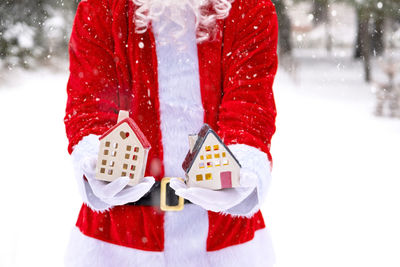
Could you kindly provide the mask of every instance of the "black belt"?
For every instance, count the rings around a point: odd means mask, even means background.
[[[135,202],[129,203],[126,205],[147,206],[160,207],[161,199],[161,183],[163,182],[156,181],[153,186],[146,195],[145,194],[142,198]],[[179,196],[176,195],[174,189],[170,188],[169,182],[165,182],[165,204],[170,207],[175,207],[179,205]],[[184,199],[184,204],[187,204],[191,203],[189,200]]]

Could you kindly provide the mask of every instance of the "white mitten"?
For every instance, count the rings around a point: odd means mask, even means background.
[[[265,196],[268,187],[271,179],[270,170],[270,163],[266,154],[258,149],[246,145],[239,144],[235,145],[230,145],[229,148],[238,160],[242,166],[240,173],[240,187],[213,191],[208,189],[194,187],[188,188],[185,183],[177,179],[172,179],[170,185],[174,189],[176,194],[184,198],[189,200],[193,203],[201,206],[207,210],[224,213],[236,216],[243,216],[250,217],[259,210],[260,205]]]
[[[115,206],[137,201],[149,191],[153,185],[155,181],[153,177],[145,177],[142,182],[132,187],[126,185],[130,182],[128,177],[121,177],[111,182],[100,181],[95,178],[95,174],[99,144],[99,138],[95,135],[90,135],[83,138],[74,148],[72,155],[74,163],[75,174],[83,201],[92,209],[98,211],[103,211]]]

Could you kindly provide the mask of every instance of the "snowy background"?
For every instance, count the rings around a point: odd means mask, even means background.
[[[330,53],[315,45],[324,38],[323,30],[316,28],[307,35],[297,38],[290,68],[283,66],[278,71],[274,90],[278,109],[277,130],[272,142],[272,152],[274,159],[273,181],[263,212],[274,241],[278,267],[348,267],[367,266],[400,267],[400,161],[400,119],[374,116],[375,97],[371,92],[371,86],[363,81],[362,63],[353,61],[351,48],[345,45],[354,40],[354,19],[349,12],[345,26],[340,22],[332,26],[338,33],[340,44]],[[3,68],[0,74],[0,147],[0,201],[2,208],[0,223],[0,266],[61,266],[70,231],[75,223],[81,203],[75,183],[68,153],[63,120],[66,101],[67,64],[65,60],[57,63],[57,68],[44,67],[29,71],[16,68]],[[377,71],[377,78],[384,76]]]

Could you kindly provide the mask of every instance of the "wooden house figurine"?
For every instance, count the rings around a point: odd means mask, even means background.
[[[119,177],[128,177],[131,179],[129,185],[133,186],[140,182],[144,176],[147,161],[148,153],[151,147],[149,142],[146,138],[133,119],[129,118],[129,112],[120,110],[117,124],[100,137],[100,147],[96,170],[96,178],[105,181],[112,181]]]
[[[215,190],[227,188],[238,187],[240,183],[240,171],[241,165],[232,153],[215,132],[211,129],[209,125],[205,124],[201,129],[197,135],[189,135],[189,143],[190,149],[182,166],[186,174],[186,182],[189,187],[200,187]]]

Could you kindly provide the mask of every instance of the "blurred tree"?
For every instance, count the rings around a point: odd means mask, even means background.
[[[378,1],[360,2],[354,1],[357,13],[357,19],[358,25],[357,32],[357,36],[355,44],[354,58],[362,58],[363,46],[368,45],[369,47],[368,52],[374,55],[381,55],[384,51],[384,42],[385,32],[384,28],[385,24],[385,12],[381,5],[380,6],[381,2],[373,3]],[[368,37],[367,39],[363,41],[362,37],[365,33]]]
[[[291,36],[292,32],[291,27],[291,22],[290,18],[287,13],[287,7],[284,0],[272,0],[275,6],[278,18],[279,30],[279,51],[280,55],[291,55],[292,49],[292,43]]]
[[[313,15],[313,21],[315,25],[323,23],[327,21],[329,17],[329,2],[332,2],[329,0],[314,0],[312,1],[313,7],[312,13]]]
[[[371,34],[372,35],[371,44],[371,50],[374,55],[382,55],[384,51],[385,47],[384,36],[385,38],[385,14],[383,10],[382,9],[378,9],[374,12],[373,17],[373,26]]]
[[[80,1],[81,0],[72,0],[71,3],[72,10],[76,11],[77,8]]]
[[[362,59],[364,63],[365,79],[368,83],[371,79],[370,55],[382,55],[385,48],[385,21],[389,18],[400,18],[400,1],[396,0],[351,0],[357,11],[357,22],[358,20],[357,36],[355,44],[355,48],[354,57],[357,59]]]
[[[56,55],[66,55],[67,42],[74,10],[76,9],[76,0],[70,0],[66,3],[62,0],[4,0],[0,2],[0,63],[9,67],[16,66],[30,67],[34,66],[36,62],[42,62],[47,61],[52,57]]]
[[[371,78],[371,73],[370,50],[370,39],[368,27],[369,27],[369,21],[370,17],[369,10],[367,6],[360,5],[357,9],[358,26],[356,46],[356,58],[359,54],[359,58],[363,60],[364,64],[364,72],[365,76],[364,78],[366,82],[370,82]]]

